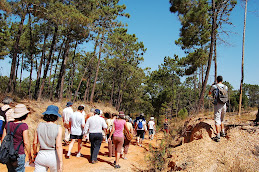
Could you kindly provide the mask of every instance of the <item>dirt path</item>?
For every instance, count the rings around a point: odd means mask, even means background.
[[[147,134],[146,135],[145,139],[143,142],[143,147],[140,147],[136,145],[136,139],[133,140],[129,148],[129,152],[127,158],[129,159],[125,160],[121,158],[119,163],[121,167],[120,169],[114,169],[113,164],[113,163],[115,159],[114,157],[109,157],[107,156],[108,152],[108,144],[105,142],[102,143],[100,151],[98,157],[98,161],[100,161],[96,164],[91,164],[90,161],[90,143],[83,143],[82,149],[81,152],[83,156],[84,157],[76,157],[77,147],[77,143],[74,145],[70,159],[65,159],[65,156],[67,152],[68,148],[68,146],[63,146],[63,150],[64,172],[89,171],[96,171],[100,172],[105,171],[122,171],[126,172],[135,171],[140,171],[141,169],[145,169],[149,168],[145,160],[147,157],[147,152],[149,148],[149,144],[156,145],[156,141],[160,139],[161,138],[157,139],[156,138],[152,141],[149,140]],[[3,172],[7,172],[7,169],[5,165],[1,164],[0,165],[0,171]],[[34,168],[32,167],[26,167],[25,170],[27,172],[33,172]],[[162,136],[161,134],[160,137]]]

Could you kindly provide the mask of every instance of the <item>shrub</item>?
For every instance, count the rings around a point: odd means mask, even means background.
[[[182,118],[182,119],[186,119],[184,118],[188,117],[188,112],[186,108],[181,109],[178,113],[178,116]]]

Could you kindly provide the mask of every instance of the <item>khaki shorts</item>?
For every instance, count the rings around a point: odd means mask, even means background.
[[[217,125],[221,125],[221,124],[224,120],[225,115],[226,111],[226,104],[216,103],[218,104],[214,105],[214,116],[215,124]]]

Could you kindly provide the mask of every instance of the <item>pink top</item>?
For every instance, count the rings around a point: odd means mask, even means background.
[[[116,137],[124,137],[123,130],[124,130],[124,126],[126,122],[125,120],[116,120],[118,119],[114,120],[115,131],[114,132],[113,136]]]

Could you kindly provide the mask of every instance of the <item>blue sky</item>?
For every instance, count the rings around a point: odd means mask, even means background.
[[[128,30],[131,34],[135,33],[139,39],[139,41],[143,41],[147,51],[144,55],[144,61],[141,65],[144,67],[151,67],[152,70],[156,70],[163,61],[164,57],[167,56],[173,57],[175,53],[180,57],[184,56],[183,51],[173,42],[179,38],[180,23],[176,14],[171,13],[169,9],[170,7],[169,0],[121,0],[120,3],[125,4],[127,7],[126,11],[131,15],[130,19],[122,20],[128,23]],[[241,5],[239,0],[237,5],[231,14],[230,19],[234,26],[228,27],[226,29],[232,32],[229,37],[225,36],[222,38],[228,41],[229,45],[220,44],[217,49],[218,59],[218,74],[223,76],[224,80],[229,81],[236,90],[240,87],[241,71],[242,43],[243,24],[244,14],[244,9]],[[244,82],[251,84],[259,84],[259,48],[258,44],[259,36],[259,12],[249,12],[252,11],[259,10],[259,0],[250,0],[248,4],[247,24],[246,31],[245,56],[245,75]],[[212,65],[211,72],[208,83],[209,84],[213,83],[214,79],[214,65]]]
[[[162,64],[165,56],[173,57],[175,53],[180,57],[184,56],[183,51],[176,45],[174,43],[179,37],[180,23],[176,14],[171,13],[169,10],[170,7],[169,0],[121,0],[120,3],[127,6],[126,12],[132,16],[128,19],[124,19],[122,20],[128,24],[128,32],[131,34],[136,34],[140,41],[142,41],[147,49],[146,53],[144,55],[144,61],[141,65],[141,67],[150,67],[152,71],[157,69],[158,65]],[[223,76],[224,80],[229,81],[236,90],[240,87],[241,70],[242,44],[243,23],[244,15],[244,8],[240,5],[241,0],[237,0],[239,2],[231,14],[230,19],[234,26],[229,26],[225,29],[232,32],[229,37],[223,36],[222,38],[227,41],[230,45],[222,44],[218,45],[217,51],[218,59],[218,74]],[[259,38],[259,0],[250,0],[248,4],[245,51],[245,75],[244,82],[250,84],[259,84],[259,48],[258,44]],[[5,61],[0,60],[0,75],[9,75],[10,69],[8,62],[11,60],[7,58]],[[212,84],[214,79],[214,65],[212,65],[211,72],[209,79],[208,84]]]

